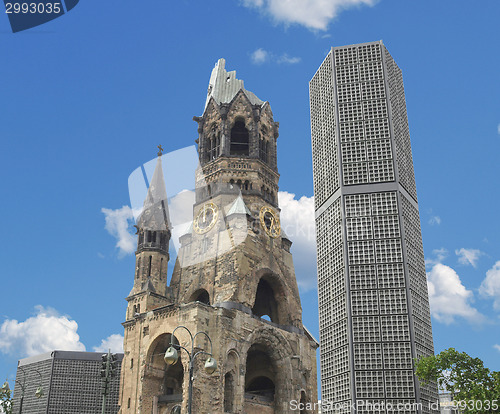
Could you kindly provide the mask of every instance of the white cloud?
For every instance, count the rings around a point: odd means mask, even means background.
[[[491,269],[487,271],[485,278],[480,286],[479,291],[482,296],[486,297],[490,297],[494,298],[494,308],[500,311],[500,261],[497,261]]]
[[[128,206],[123,206],[122,208],[114,210],[105,208],[101,209],[105,216],[105,228],[108,232],[111,235],[117,239],[116,247],[119,249],[119,255],[121,256],[132,253],[135,251],[136,244],[134,235],[130,233],[129,228],[134,221],[132,209]]]
[[[474,301],[474,296],[472,291],[466,289],[463,285],[458,274],[451,267],[438,263],[432,267],[431,271],[427,273],[428,283],[429,298],[432,315],[439,321],[448,324],[454,323],[457,317],[463,318],[472,323],[476,323],[484,321],[484,316],[470,304]]]
[[[500,345],[499,344],[495,344],[493,347],[500,352]]]
[[[438,216],[433,216],[429,219],[428,223],[431,225],[440,225],[441,223],[441,218]]]
[[[269,59],[269,53],[265,50],[261,48],[258,49],[251,53],[251,59],[254,64],[261,64],[265,62]]]
[[[292,57],[285,53],[280,55],[276,55],[273,53],[260,48],[252,52],[250,56],[252,63],[260,65],[266,62],[273,62],[279,64],[296,64],[301,61],[301,57]]]
[[[436,257],[435,258],[427,259],[425,261],[426,266],[431,266],[440,263],[448,256],[448,252],[446,248],[442,248],[440,249],[434,249],[432,254]]]
[[[498,124],[497,129],[498,134],[500,135],[500,124]]]
[[[297,24],[304,26],[311,30],[326,30],[331,21],[343,10],[364,5],[373,6],[377,0],[243,0],[242,4],[246,7],[257,9],[267,15],[271,16],[275,21],[286,25]]]
[[[302,58],[298,57],[291,57],[287,55],[289,54],[284,53],[284,54],[280,56],[275,60],[279,63],[290,64],[296,64],[300,62]]]
[[[85,351],[85,346],[80,341],[79,335],[77,333],[78,325],[76,321],[72,320],[68,316],[60,315],[56,310],[39,305],[35,307],[36,315],[29,318],[22,322],[12,319],[8,319],[4,321],[0,328],[0,350],[2,353],[14,355],[21,358],[31,356],[55,350]]]
[[[468,249],[463,248],[455,250],[455,254],[458,256],[458,260],[460,264],[469,265],[469,264],[473,266],[474,267],[476,267],[479,257],[483,255],[484,253],[477,249]]]
[[[292,248],[292,252],[298,285],[303,289],[308,290],[316,287],[317,283],[316,251],[315,228],[314,205],[314,198],[303,196],[297,200],[294,194],[284,191],[278,193],[279,203],[281,210],[280,217],[282,229],[287,235],[293,243]]]
[[[93,349],[94,352],[108,352],[109,349],[113,353],[123,353],[123,345],[124,337],[119,334],[112,334],[107,338],[102,340],[101,344],[98,346],[94,346]]]

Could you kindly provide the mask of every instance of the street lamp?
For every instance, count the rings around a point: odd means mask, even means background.
[[[177,348],[183,349],[189,355],[189,380],[188,403],[188,414],[192,414],[192,399],[194,375],[193,373],[194,369],[194,362],[197,356],[201,354],[207,355],[208,357],[205,362],[204,367],[205,372],[210,375],[216,371],[217,367],[217,363],[212,354],[212,343],[208,334],[202,331],[198,332],[193,336],[190,330],[184,326],[177,326],[171,334],[170,344],[164,355],[164,360],[167,365],[174,365],[178,360],[179,355],[178,354]],[[178,328],[183,328],[188,332],[191,339],[191,352],[187,349],[179,344],[173,344],[174,333]],[[210,353],[202,350],[194,352],[194,344],[196,337],[200,334],[205,335],[210,344]]]
[[[19,409],[19,414],[22,414],[22,409],[25,392],[26,373],[22,367],[17,367],[22,371],[23,375],[23,379],[22,384],[17,378],[14,380],[21,388],[21,395]],[[40,372],[36,369],[33,370],[40,376],[40,384],[37,388],[34,395],[38,400],[44,396],[44,392],[42,386],[42,382],[43,378]],[[2,391],[9,391],[10,389],[8,382],[6,381],[2,387]]]

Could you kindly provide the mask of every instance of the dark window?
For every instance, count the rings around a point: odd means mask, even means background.
[[[269,145],[268,141],[261,139],[259,142],[259,157],[262,161],[267,163],[269,158],[268,157],[268,151]]]
[[[152,256],[149,256],[148,274],[148,278],[149,277],[151,276],[152,264]]]
[[[247,129],[243,120],[237,120],[231,130],[231,142],[230,151],[231,155],[245,156],[249,156],[249,133]]]
[[[271,321],[275,323],[279,323],[278,314],[278,306],[277,302],[275,298],[275,294],[270,284],[265,280],[261,279],[258,284],[254,306],[252,310],[252,313],[257,316],[260,317],[267,315]]]
[[[209,148],[209,161],[214,159],[218,157],[220,154],[220,132],[214,131],[213,132],[208,142]]]
[[[233,377],[231,373],[227,373],[225,376],[224,393],[224,412],[228,413],[232,413],[233,412],[234,390]]]
[[[301,397],[300,404],[301,402],[301,407],[303,407],[304,408],[300,410],[300,414],[307,414],[307,412],[305,408],[307,403],[307,400],[306,395],[304,391],[301,392]]]
[[[209,294],[205,289],[198,289],[191,297],[190,302],[200,302],[205,304],[210,305],[210,301]]]

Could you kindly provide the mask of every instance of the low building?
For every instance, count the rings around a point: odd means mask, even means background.
[[[18,412],[21,405],[23,414],[101,414],[102,407],[101,378],[102,353],[63,351],[55,351],[20,360],[18,364],[13,402],[14,406],[14,412]],[[123,354],[117,354],[117,372],[111,379],[106,405],[106,414],[116,414],[118,410],[118,398],[120,371]],[[35,397],[36,390],[41,386],[43,390],[43,396],[39,398]]]

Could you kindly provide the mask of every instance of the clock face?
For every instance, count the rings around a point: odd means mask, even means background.
[[[194,231],[199,234],[203,234],[208,232],[215,224],[217,220],[218,216],[218,208],[215,204],[211,203],[206,203],[199,211],[194,220],[193,227]]]
[[[270,207],[265,206],[260,209],[260,220],[261,224],[265,231],[269,236],[273,238],[277,238],[281,233],[280,221],[276,212]]]

